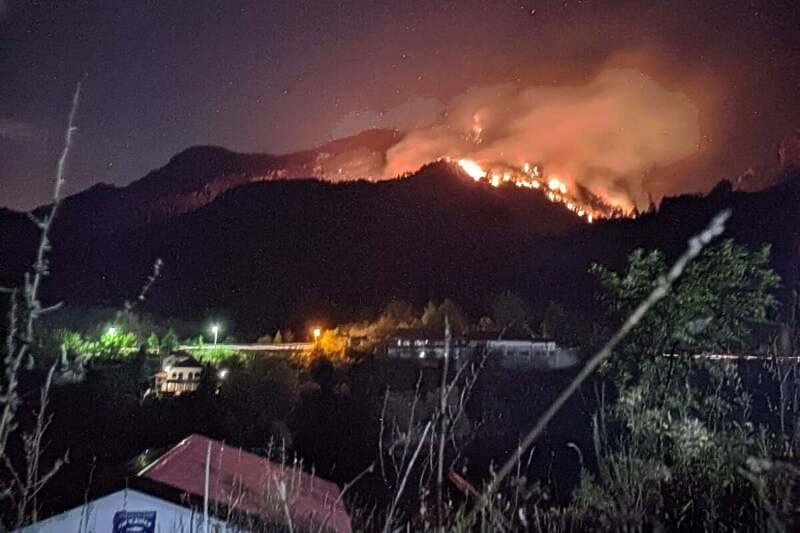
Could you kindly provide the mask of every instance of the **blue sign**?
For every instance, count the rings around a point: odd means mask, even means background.
[[[113,533],[155,533],[156,511],[119,511],[115,513],[113,520]]]

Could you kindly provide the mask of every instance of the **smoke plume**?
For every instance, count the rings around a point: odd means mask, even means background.
[[[583,86],[536,86],[522,87],[510,84],[472,89],[452,100],[438,121],[426,127],[411,130],[387,155],[385,177],[393,177],[441,157],[468,158],[483,164],[505,164],[521,167],[525,162],[542,164],[547,173],[571,184],[580,184],[609,201],[628,208],[643,201],[641,187],[642,178],[647,171],[688,157],[698,149],[700,134],[697,108],[684,94],[668,90],[635,69],[607,69]]]

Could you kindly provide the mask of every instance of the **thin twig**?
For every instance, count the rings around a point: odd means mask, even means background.
[[[35,221],[41,232],[35,260],[32,266],[32,272],[25,274],[22,295],[25,303],[23,323],[18,321],[19,305],[19,289],[13,289],[10,294],[9,329],[6,345],[7,353],[4,361],[6,378],[5,388],[0,391],[0,401],[3,405],[0,421],[0,457],[4,456],[9,435],[15,428],[14,418],[19,404],[18,385],[18,374],[23,362],[28,360],[30,347],[33,343],[34,323],[44,311],[38,298],[39,289],[43,278],[49,274],[47,256],[51,248],[49,237],[52,223],[62,202],[62,189],[65,182],[65,174],[66,162],[72,147],[74,134],[76,130],[75,121],[81,95],[81,83],[78,82],[71,104],[63,149],[59,158],[53,191],[53,202],[47,215]]]
[[[444,359],[441,384],[440,397],[440,414],[441,422],[438,449],[438,457],[436,487],[437,493],[436,497],[437,501],[437,518],[439,526],[442,527],[443,515],[443,471],[444,455],[447,425],[448,420],[446,414],[448,402],[449,391],[447,385],[447,376],[449,368],[449,361],[451,337],[451,331],[449,317],[445,314],[445,336]]]
[[[357,483],[362,478],[366,475],[374,473],[374,463],[372,463],[364,470],[344,485],[336,499],[330,507],[329,511],[317,530],[317,533],[321,533],[339,504],[351,487]]]
[[[150,290],[160,276],[163,265],[163,261],[159,258],[157,258],[154,263],[152,274],[147,279],[135,301],[134,302],[126,301],[124,305],[124,311],[128,313],[132,312],[136,306],[145,301]]]
[[[292,516],[289,508],[287,490],[285,480],[280,480],[276,477],[274,478],[278,495],[281,501],[286,520],[286,524],[288,528],[289,533],[293,533],[294,531]]]
[[[379,462],[382,478],[388,486],[388,482],[385,468],[383,444],[385,428],[385,420],[387,408],[387,404],[389,395],[389,389],[387,386],[384,396],[380,419],[380,428],[378,444],[379,450]]]
[[[398,489],[387,516],[383,531],[386,533],[391,530],[391,528],[395,511],[406,485],[411,471],[416,461],[422,447],[426,439],[428,432],[431,428],[432,423],[428,422],[425,427],[420,440],[407,466],[404,476]]]

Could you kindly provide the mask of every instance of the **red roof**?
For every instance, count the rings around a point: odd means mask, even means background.
[[[139,476],[176,488],[192,496],[202,498],[204,494],[206,455],[211,445],[211,458],[209,472],[209,502],[226,506],[230,510],[237,509],[260,517],[270,523],[287,524],[284,502],[287,502],[294,526],[316,530],[324,523],[324,530],[340,533],[350,533],[352,529],[350,519],[343,502],[339,488],[333,483],[304,472],[298,468],[289,467],[263,458],[198,434],[193,434],[174,447],[141,472]],[[279,497],[281,485],[285,486],[286,497]]]

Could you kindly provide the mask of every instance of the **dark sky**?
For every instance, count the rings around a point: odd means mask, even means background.
[[[47,200],[75,81],[84,77],[85,90],[78,118],[79,134],[69,169],[69,189],[72,193],[102,181],[123,185],[164,164],[173,154],[192,144],[215,144],[241,151],[282,152],[307,147],[376,122],[368,117],[397,117],[396,110],[448,99],[472,87],[508,82],[548,85],[585,83],[606,65],[634,66],[672,90],[683,91],[699,108],[703,139],[700,153],[670,170],[678,189],[701,190],[719,177],[739,175],[750,166],[769,173],[778,141],[800,125],[800,8],[797,1],[747,2],[730,0],[672,1],[405,0],[401,1],[71,0],[0,0],[0,205],[26,209]]]

